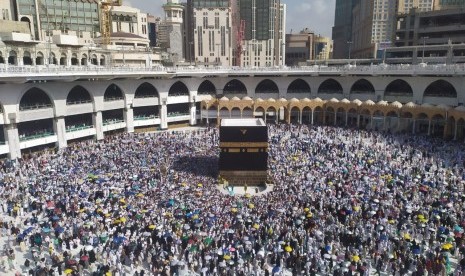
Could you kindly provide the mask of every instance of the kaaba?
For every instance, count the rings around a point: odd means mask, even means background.
[[[219,170],[220,177],[227,181],[229,185],[238,186],[256,186],[264,184],[267,179],[268,157],[268,130],[266,125],[262,119],[222,119],[220,127],[220,147]]]

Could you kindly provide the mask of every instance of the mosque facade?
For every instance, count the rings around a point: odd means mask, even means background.
[[[377,68],[370,66],[353,68],[331,67],[326,68],[242,69],[227,69],[113,68],[102,68],[90,70],[57,70],[53,68],[5,68],[0,75],[0,99],[2,116],[0,116],[0,153],[14,159],[27,151],[46,146],[62,148],[75,141],[94,138],[100,140],[111,133],[124,131],[128,132],[166,129],[180,125],[190,125],[219,123],[222,118],[262,118],[268,123],[282,122],[335,125],[394,132],[407,131],[418,134],[441,136],[462,141],[465,133],[465,77],[465,68],[458,65],[445,67],[400,67],[396,66]]]

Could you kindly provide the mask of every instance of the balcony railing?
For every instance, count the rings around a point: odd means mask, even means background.
[[[140,115],[138,116],[134,116],[134,120],[136,121],[143,120],[155,119],[159,119],[160,117],[157,115]]]
[[[104,100],[106,102],[114,101],[123,100],[123,97],[105,97]]]
[[[172,112],[170,113],[168,113],[167,116],[170,117],[185,116],[190,114],[188,113]]]
[[[108,120],[104,120],[103,123],[104,126],[114,124],[121,123],[125,121],[121,119],[106,119]]]
[[[198,74],[202,75],[207,74],[211,75],[224,74],[248,74],[273,72],[276,73],[282,72],[311,73],[360,73],[364,72],[369,73],[389,73],[389,71],[412,71],[412,73],[425,73],[429,72],[434,73],[442,72],[444,73],[465,74],[465,64],[460,64],[438,65],[433,64],[423,65],[402,65],[394,64],[364,65],[350,66],[346,65],[328,66],[318,66],[284,67],[286,66],[276,67],[211,67],[207,68],[203,67],[180,67],[176,68],[166,67],[98,67],[73,66],[69,67],[59,66],[52,67],[36,66],[18,66],[4,65],[0,64],[0,77],[23,76],[46,76],[50,75],[59,76],[75,76],[78,74],[89,76],[106,75],[115,75],[126,74],[130,75],[137,74],[165,75],[188,74]],[[347,60],[347,63],[356,64],[357,60]]]
[[[72,105],[85,104],[90,103],[93,101],[91,100],[76,100],[74,101],[67,101],[66,104],[68,105]]]
[[[66,131],[67,133],[72,132],[88,129],[95,127],[93,125],[89,125],[81,124],[83,125],[78,125],[68,126],[66,127]]]
[[[21,104],[19,108],[21,112],[22,111],[35,110],[40,109],[51,108],[53,107],[52,104],[34,104],[26,105],[28,104],[23,104],[22,106]]]
[[[43,138],[55,135],[54,133],[49,131],[45,131],[45,132],[36,133],[32,134],[21,134],[19,138],[20,141],[26,141]]]

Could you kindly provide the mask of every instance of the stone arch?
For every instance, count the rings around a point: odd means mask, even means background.
[[[33,65],[33,62],[31,54],[29,51],[24,51],[23,56],[23,65]]]
[[[374,94],[375,92],[374,85],[373,87],[372,83],[365,79],[359,79],[361,80],[357,80],[352,86],[350,92],[350,94]]]
[[[20,111],[23,110],[39,109],[42,108],[53,107],[53,103],[51,99],[48,94],[41,89],[37,88],[38,87],[33,87],[26,91],[23,95],[20,100],[19,107]]]
[[[401,79],[397,79],[388,84],[388,85],[385,90],[385,96],[406,96],[410,97],[413,96],[413,91],[409,83]]]
[[[44,55],[40,50],[38,53],[37,51],[35,62],[36,65],[43,65],[45,64]]]
[[[106,66],[106,56],[102,54],[100,57],[100,66]]]
[[[67,65],[67,54],[65,53],[61,53],[59,64],[62,65]]]
[[[223,93],[224,94],[247,94],[247,89],[245,85],[240,81],[236,79],[234,79],[230,81],[224,86]]]
[[[49,60],[50,64],[52,64],[57,65],[58,63],[55,53],[53,53],[53,52],[49,54]]]
[[[177,81],[177,82],[173,84],[169,90],[168,96],[189,96],[189,90],[186,85],[182,82],[181,81]]]
[[[433,82],[425,89],[423,97],[439,97],[456,98],[457,94],[456,90],[452,84],[447,81],[441,79]]]
[[[110,84],[105,91],[104,96],[104,101],[109,101],[120,100],[124,99],[124,94],[120,87],[118,85],[114,84]]]
[[[199,95],[216,95],[216,88],[212,82],[208,80],[206,80],[202,82],[198,88],[197,93]]]
[[[311,89],[308,83],[304,80],[299,78],[291,82],[289,86],[288,87],[287,93],[289,94],[296,93],[305,93],[309,94],[311,93]]]
[[[12,50],[9,52],[8,59],[8,64],[13,65],[17,65],[18,63],[17,59],[17,55],[16,51]]]
[[[318,89],[318,94],[341,94],[343,93],[343,89],[340,83],[334,79],[330,78],[321,83]]]
[[[145,82],[138,86],[138,87],[135,92],[134,97],[135,98],[147,98],[151,97],[155,98],[159,96],[159,93],[157,89],[151,84],[147,82]]]
[[[92,97],[88,90],[83,87],[79,85],[73,87],[70,91],[67,96],[66,103],[68,105],[79,104],[92,102]]]
[[[279,94],[279,89],[275,82],[269,79],[264,79],[266,80],[263,80],[256,86],[255,93]]]
[[[230,114],[231,118],[240,118],[242,116],[241,113],[241,109],[239,107],[235,106],[231,108]]]
[[[313,110],[313,123],[316,124],[323,124],[324,120],[324,111],[323,107],[319,106],[316,106]]]
[[[71,65],[75,66],[80,65],[79,62],[78,58],[77,53],[72,53],[71,58]]]
[[[87,65],[88,63],[88,58],[87,54],[83,53],[81,56],[81,59],[80,64],[83,65]]]

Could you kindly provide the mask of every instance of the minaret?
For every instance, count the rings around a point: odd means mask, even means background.
[[[165,12],[165,23],[168,27],[169,46],[168,51],[171,55],[172,62],[178,62],[183,60],[183,38],[182,31],[183,15],[184,7],[179,2],[179,0],[167,0],[167,4],[163,5],[163,8]]]

